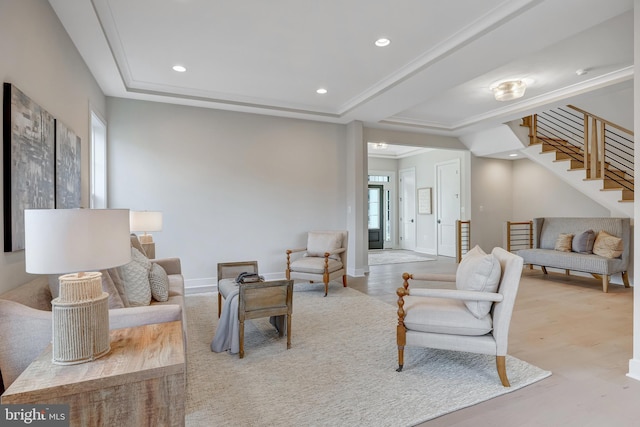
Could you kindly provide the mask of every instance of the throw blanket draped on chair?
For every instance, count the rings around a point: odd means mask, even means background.
[[[230,292],[225,299],[216,331],[211,346],[211,351],[216,352],[223,352],[229,350],[231,354],[235,354],[239,353],[239,321],[238,310],[239,290],[235,289]],[[286,333],[286,316],[270,316],[270,323],[275,327],[278,332]]]

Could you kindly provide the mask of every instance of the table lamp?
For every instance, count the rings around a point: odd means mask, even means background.
[[[158,231],[162,231],[162,212],[154,211],[130,211],[130,232],[143,232],[143,236],[139,236],[140,243],[145,244],[153,243],[153,238],[151,234],[147,234],[147,232]]]
[[[108,293],[102,291],[102,273],[93,270],[106,269],[128,263],[132,257],[129,235],[129,213],[128,209],[26,209],[25,214],[25,250],[26,272],[38,274],[64,274],[59,277],[59,297],[52,300],[52,331],[53,363],[64,365],[83,363],[102,357],[110,351],[108,302]]]

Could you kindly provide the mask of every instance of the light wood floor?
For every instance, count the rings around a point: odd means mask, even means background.
[[[421,424],[428,427],[441,426],[595,426],[640,426],[640,382],[626,377],[629,360],[632,356],[632,329],[633,289],[627,289],[620,285],[610,285],[609,293],[603,294],[600,280],[554,273],[545,276],[540,270],[524,268],[510,330],[509,354],[551,372],[552,376],[528,387]],[[402,283],[402,272],[455,272],[456,264],[452,258],[438,257],[438,261],[371,266],[369,276],[362,278],[349,278],[349,286],[394,305],[396,300],[395,291]]]

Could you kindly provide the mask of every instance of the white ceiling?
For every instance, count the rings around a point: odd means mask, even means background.
[[[340,123],[361,120],[366,126],[454,136],[459,136],[482,130],[558,103],[564,103],[626,84],[633,80],[633,0],[373,0],[268,0],[218,1],[208,0],[49,0],[106,95]],[[506,102],[495,101],[488,87],[497,81],[516,78],[532,81],[522,99]],[[386,49],[374,46],[374,40],[384,36],[392,41]],[[188,72],[178,73],[170,68],[177,63],[185,66]],[[323,86],[329,93],[320,96],[314,91]],[[577,69],[587,69],[587,73],[578,77]]]

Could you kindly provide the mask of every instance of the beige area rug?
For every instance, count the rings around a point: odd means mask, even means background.
[[[502,388],[496,372],[495,357],[425,349],[406,349],[405,354],[405,367],[402,373],[397,373],[397,348],[395,344],[396,308],[352,289],[332,284],[327,297],[323,297],[323,288],[321,284],[296,284],[294,295],[294,313],[292,317],[292,349],[286,350],[286,337],[280,338],[265,318],[247,322],[245,342],[245,357],[209,351],[217,322],[217,298],[215,293],[186,296],[188,327],[188,377],[186,411],[186,426],[410,426],[518,389],[547,377],[550,373],[512,357],[507,357],[507,370],[512,388]]]
[[[428,261],[432,261],[435,259],[424,256],[418,255],[410,251],[404,250],[376,250],[368,252],[368,264],[371,265],[395,264],[402,263]]]

